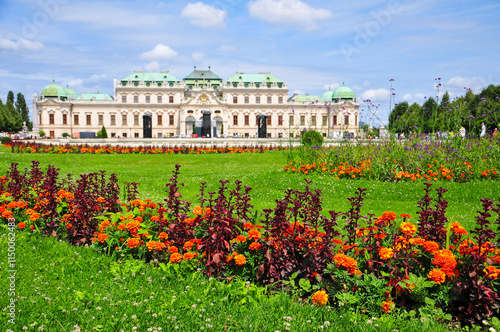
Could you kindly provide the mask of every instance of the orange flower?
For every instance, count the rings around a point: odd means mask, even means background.
[[[318,306],[323,306],[327,304],[328,300],[328,294],[324,291],[318,291],[313,295],[312,300],[312,302]]]
[[[152,216],[151,219],[152,222],[156,222],[160,220],[160,217],[158,216]]]
[[[193,224],[194,220],[193,218],[186,218],[183,222],[186,224],[190,225]]]
[[[172,263],[176,263],[182,260],[182,255],[177,252],[173,253],[170,257],[170,262]]]
[[[236,242],[244,242],[246,241],[246,237],[243,235],[238,235],[236,239],[235,238]]]
[[[203,209],[199,206],[198,206],[194,208],[193,213],[193,214],[197,216],[202,214],[203,213]]]
[[[174,253],[178,253],[178,248],[175,246],[171,246],[168,250],[169,252],[173,254]]]
[[[390,211],[387,211],[383,213],[382,217],[385,219],[386,219],[390,221],[394,221],[396,218],[396,214],[394,212]]]
[[[445,282],[446,276],[445,272],[444,272],[440,269],[433,269],[433,270],[429,272],[428,277],[429,279],[437,284],[440,284]]]
[[[137,238],[130,238],[129,240],[128,238],[126,242],[129,248],[133,248],[138,247],[140,242],[139,241]]]
[[[442,271],[446,274],[447,277],[451,278],[459,273],[456,271],[456,267],[457,263],[451,251],[446,249],[442,249],[434,252],[434,259],[432,262],[435,266],[440,267]]]
[[[493,266],[488,266],[483,270],[486,274],[486,277],[492,279],[497,279],[499,274],[500,274],[500,269],[498,269]]]
[[[400,227],[401,231],[405,234],[409,236],[411,236],[415,233],[417,229],[415,225],[410,222],[403,222]]]
[[[400,214],[399,217],[406,218],[411,218],[411,215],[407,214]]]
[[[249,223],[245,223],[244,226],[245,228],[249,229],[253,229],[255,227],[252,223],[248,222]]]
[[[237,265],[241,266],[245,264],[246,262],[246,257],[240,254],[239,254],[234,257],[234,258]]]
[[[155,241],[149,241],[146,245],[146,246],[149,250],[150,252],[156,248],[157,242]]]
[[[439,250],[439,246],[436,242],[432,241],[425,241],[423,245],[423,247],[426,252],[433,253]]]
[[[388,313],[392,311],[394,307],[394,302],[390,300],[387,300],[383,302],[381,306],[382,310],[386,313]]]
[[[19,229],[24,229],[26,226],[27,225],[23,222],[19,222],[21,223],[17,223],[19,224],[17,225]]]
[[[393,257],[394,253],[392,249],[390,248],[381,247],[379,251],[379,255],[382,260],[387,260]]]
[[[126,225],[127,230],[131,233],[137,233],[138,230],[140,226],[140,222],[137,220],[133,220],[129,222]]]
[[[450,228],[453,233],[458,236],[466,235],[469,233],[457,222],[453,222]]]
[[[104,233],[100,233],[98,236],[97,240],[101,243],[103,243],[108,237],[108,235]]]
[[[190,260],[198,255],[197,253],[192,252],[188,252],[184,254],[183,257],[184,260]]]
[[[343,254],[336,254],[333,259],[334,262],[337,263],[337,267],[341,266],[345,268],[349,271],[350,274],[356,274],[358,265],[356,260]]]
[[[165,232],[160,232],[162,233],[158,233],[160,234],[158,235],[161,240],[165,240],[168,239],[168,234]]]
[[[261,237],[261,233],[257,230],[256,229],[252,229],[248,231],[248,238],[253,240],[257,240]]]
[[[256,250],[260,249],[261,246],[260,243],[256,242],[253,242],[249,247],[250,250]]]

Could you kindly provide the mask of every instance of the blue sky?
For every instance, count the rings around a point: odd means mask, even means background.
[[[468,1],[348,0],[329,1],[311,0],[235,0],[173,1],[147,0],[142,1],[50,0],[0,0],[0,98],[5,101],[8,90],[23,93],[28,100],[54,79],[59,85],[68,85],[79,93],[99,92],[113,94],[113,79],[125,78],[134,70],[159,71],[168,70],[179,79],[188,75],[195,65],[200,69],[210,68],[225,80],[238,71],[248,73],[269,72],[288,83],[290,95],[295,92],[321,95],[328,87],[335,88],[345,82],[361,100],[361,109],[368,110],[363,100],[369,99],[379,105],[378,116],[384,121],[388,118],[390,79],[394,79],[395,101],[423,102],[425,96],[436,96],[436,78],[441,78],[441,94],[448,90],[452,96],[462,95],[465,87],[478,91],[490,84],[500,85],[500,4],[498,0]]]

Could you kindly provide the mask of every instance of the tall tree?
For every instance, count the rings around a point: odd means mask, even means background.
[[[2,101],[0,97],[0,132],[2,132],[6,131],[6,127],[5,120],[6,122],[4,115],[4,106]]]
[[[6,103],[10,102],[8,101],[12,102],[13,105],[14,103],[14,94],[11,90],[10,92],[9,90],[7,98],[7,102]]]
[[[27,107],[25,99],[23,94],[22,93],[18,93],[17,95],[17,99],[15,103],[15,107],[18,112],[21,116],[24,122],[28,125],[30,123],[29,112],[29,108]]]
[[[3,114],[7,114],[7,118],[8,126],[7,131],[11,133],[16,133],[22,130],[22,119],[21,115],[17,112],[12,102],[9,100],[4,107],[6,112]]]

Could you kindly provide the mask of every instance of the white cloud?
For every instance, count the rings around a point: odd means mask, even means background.
[[[227,12],[222,10],[217,9],[211,6],[205,4],[201,2],[197,2],[195,3],[190,3],[182,10],[181,15],[183,17],[188,18],[191,24],[199,26],[203,28],[224,28],[225,26],[224,20],[227,16]]]
[[[170,59],[175,57],[178,53],[172,49],[168,46],[161,44],[157,44],[152,50],[145,52],[141,54],[141,58],[151,60],[165,60]]]
[[[423,103],[426,96],[424,93],[417,93],[413,94],[407,93],[403,96],[403,101],[407,101],[410,105],[411,104],[415,102],[419,103]]]
[[[475,77],[465,77],[455,76],[448,80],[443,86],[445,88],[449,88],[453,90],[460,90],[463,92],[466,90],[463,88],[471,89],[476,92],[488,86],[488,80],[483,78]]]
[[[5,38],[1,37],[0,40],[0,49],[12,50],[14,51],[27,50],[34,51],[42,49],[44,46],[41,42],[32,41],[19,37],[12,39]]]
[[[231,45],[224,45],[220,46],[218,50],[222,52],[228,53],[230,52],[234,52],[236,49],[236,47]]]
[[[145,66],[145,71],[150,72],[158,72],[160,67],[160,65],[158,61],[153,61],[146,65]]]
[[[314,30],[318,28],[317,21],[329,19],[333,16],[331,11],[324,9],[316,9],[299,0],[256,0],[249,3],[248,8],[251,16],[271,24],[283,26],[301,27],[308,31]]]
[[[200,62],[205,58],[205,54],[201,52],[196,52],[192,54],[192,59],[196,62]]]
[[[384,89],[382,88],[380,89],[370,89],[363,92],[360,97],[363,100],[371,100],[372,102],[379,101],[384,101],[389,100],[390,92],[388,89]]]

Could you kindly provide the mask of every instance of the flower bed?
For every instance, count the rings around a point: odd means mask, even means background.
[[[226,181],[221,181],[218,192],[206,192],[204,183],[200,190],[200,205],[193,208],[191,203],[181,199],[178,164],[167,186],[165,201],[159,203],[138,199],[134,185],[128,185],[126,197],[120,202],[116,177],[106,178],[105,172],[81,175],[79,179],[60,179],[56,168],[50,166],[45,174],[34,161],[32,168],[21,174],[14,163],[5,177],[0,178],[0,214],[5,222],[14,219],[20,230],[41,233],[65,239],[74,245],[90,245],[96,250],[120,259],[130,256],[148,261],[167,269],[188,272],[201,268],[206,274],[230,281],[235,275],[274,288],[283,286],[318,305],[349,305],[373,314],[389,313],[395,310],[406,310],[422,317],[430,315],[444,321],[458,319],[465,324],[476,324],[498,315],[500,262],[499,235],[496,231],[500,222],[500,205],[486,199],[482,200],[482,209],[477,216],[476,228],[468,232],[458,223],[446,219],[445,189],[438,188],[433,198],[431,183],[426,183],[417,216],[387,212],[380,216],[361,213],[365,189],[360,189],[350,198],[351,208],[345,212],[330,211],[325,215],[321,213],[321,191],[311,189],[311,182],[307,181],[304,190],[287,190],[273,209],[264,209],[260,216],[250,205],[250,189],[237,181],[231,190]]]
[[[108,145],[104,146],[94,145],[96,146],[84,145],[48,145],[29,142],[20,142],[18,141],[8,145],[12,150],[13,153],[28,153],[32,154],[39,153],[66,154],[191,154],[244,153],[263,153],[272,150],[282,150],[281,147],[250,146],[234,147],[219,147],[215,146],[211,147],[185,146],[163,146],[159,147],[151,146],[134,147],[120,146],[114,146]]]
[[[500,140],[492,138],[488,140],[469,139],[465,140],[457,138],[446,141],[433,141],[417,138],[400,142],[390,141],[379,143],[354,144],[322,149],[306,148],[294,151],[290,151],[288,164],[283,167],[285,171],[304,174],[317,173],[330,175],[336,178],[365,179],[387,181],[424,181],[429,182],[442,181],[465,182],[472,180],[500,180]]]

